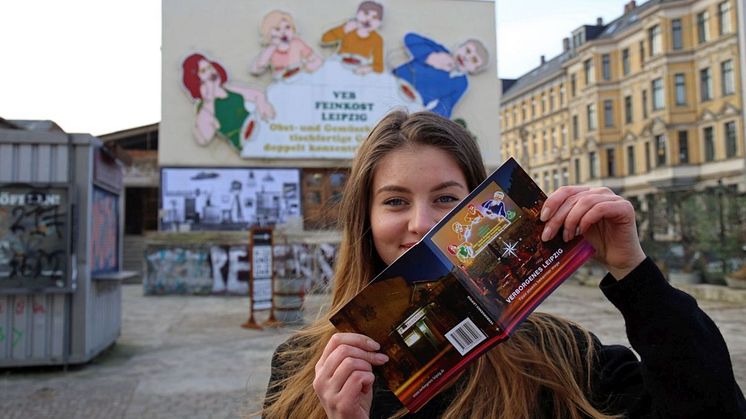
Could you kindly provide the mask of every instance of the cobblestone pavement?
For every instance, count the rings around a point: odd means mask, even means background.
[[[260,406],[269,374],[269,362],[273,349],[293,332],[290,328],[255,330],[246,330],[239,327],[247,318],[248,302],[245,298],[180,296],[143,297],[141,285],[123,285],[123,333],[114,346],[85,366],[0,370],[0,416],[7,419],[60,418],[164,419],[177,418],[232,418],[248,415]],[[540,308],[576,321],[589,328],[607,343],[627,343],[622,318],[595,288],[567,283],[558,289]],[[737,377],[742,388],[746,388],[746,305],[702,300],[701,305],[720,327],[730,349]],[[313,295],[308,298],[307,319],[326,302],[326,296]]]

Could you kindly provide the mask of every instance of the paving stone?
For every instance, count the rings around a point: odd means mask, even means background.
[[[292,334],[293,327],[246,331],[239,326],[247,319],[248,302],[245,298],[221,296],[143,296],[141,285],[126,283],[123,287],[123,310],[122,333],[116,344],[91,362],[81,366],[0,370],[0,416],[7,419],[92,418],[121,419],[233,418],[248,417],[260,408],[270,371],[269,364],[273,349]],[[603,342],[628,345],[621,316],[604,298],[598,289],[569,282],[562,286],[541,305],[540,310],[557,314],[577,322],[593,331]],[[717,323],[730,348],[736,376],[742,388],[746,388],[746,304],[730,302],[701,300],[700,305]],[[306,313],[320,313],[320,307],[328,303],[328,295],[308,295]],[[260,313],[260,321],[266,319],[268,313]]]

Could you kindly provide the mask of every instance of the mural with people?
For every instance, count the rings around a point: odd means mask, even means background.
[[[324,30],[317,42],[322,49],[315,50],[309,39],[301,37],[302,22],[287,11],[273,10],[264,14],[258,23],[261,45],[249,47],[246,55],[250,57],[247,71],[253,79],[253,83],[241,83],[231,79],[222,64],[200,53],[192,53],[182,62],[182,83],[195,105],[194,138],[199,145],[207,146],[216,138],[221,138],[244,158],[320,158],[349,159],[377,120],[393,108],[403,108],[412,111],[428,110],[450,118],[468,92],[469,78],[479,74],[490,63],[488,50],[478,38],[467,39],[451,49],[423,34],[404,31],[388,49],[381,33],[385,8],[378,2],[367,0],[358,4],[354,16],[341,17]]]

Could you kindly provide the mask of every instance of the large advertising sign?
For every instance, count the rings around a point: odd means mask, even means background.
[[[189,123],[193,143],[201,147],[227,149],[244,159],[284,158],[351,159],[360,143],[380,118],[393,109],[428,110],[463,123],[478,136],[485,132],[471,124],[483,112],[498,106],[497,90],[493,92],[494,100],[484,101],[475,114],[467,117],[463,103],[472,96],[471,84],[489,80],[497,88],[497,77],[485,71],[494,59],[489,52],[494,38],[494,23],[449,32],[438,30],[435,18],[427,31],[427,21],[409,20],[410,26],[402,25],[402,16],[421,6],[420,2],[383,3],[375,1],[349,2],[320,2],[317,7],[325,9],[325,17],[320,21],[318,14],[308,13],[303,2],[254,2],[244,7],[222,0],[247,14],[245,21],[256,29],[259,37],[248,36],[233,40],[231,49],[217,41],[227,36],[196,36],[205,30],[180,33],[189,43],[173,53],[179,57],[179,77],[163,77],[168,89],[179,88],[181,105],[190,104],[192,115],[183,115],[179,124]],[[205,20],[230,13],[230,8],[214,7],[203,14]],[[164,9],[167,21],[170,9],[190,7],[188,3],[165,2]],[[473,6],[465,2],[446,2],[448,7],[466,9]],[[164,108],[164,139],[168,140],[168,111]],[[173,158],[167,153],[161,157],[161,163]],[[244,65],[235,67],[237,53]],[[494,132],[498,128],[493,113]],[[169,25],[186,28],[190,25]]]
[[[198,230],[240,230],[255,226],[265,226],[285,223],[291,217],[301,215],[300,202],[300,175],[298,169],[228,168],[163,168],[161,172],[161,205],[162,221],[161,230],[169,231]]]

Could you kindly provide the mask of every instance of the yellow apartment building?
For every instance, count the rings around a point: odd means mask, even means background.
[[[717,188],[744,191],[744,142],[737,9],[742,3],[735,0],[651,0],[639,5],[632,1],[624,5],[623,15],[608,24],[598,19],[595,25],[583,25],[572,32],[571,37],[563,39],[563,53],[548,60],[541,58],[540,66],[515,80],[504,80],[500,111],[502,156],[515,156],[546,192],[568,184],[607,186],[631,200],[641,213],[654,215],[642,218],[645,234],[673,237],[671,223],[664,221],[670,213],[670,191]]]

